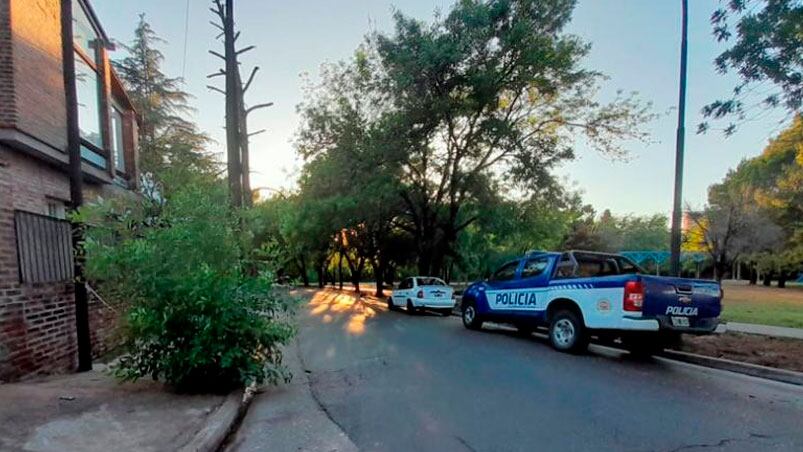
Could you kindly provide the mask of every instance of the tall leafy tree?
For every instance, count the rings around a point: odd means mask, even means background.
[[[399,242],[400,226],[397,218],[401,208],[400,187],[398,181],[399,165],[392,155],[397,146],[388,114],[386,97],[378,88],[380,71],[376,57],[368,47],[361,47],[350,61],[323,67],[320,85],[311,86],[307,100],[299,107],[303,120],[297,142],[298,150],[307,160],[301,179],[301,192],[304,199],[317,200],[319,207],[324,206],[328,209],[327,217],[333,222],[333,233],[356,286],[369,264],[377,281],[377,295],[382,295],[382,283],[394,261],[392,244]]]
[[[622,156],[621,139],[646,139],[639,126],[651,117],[646,108],[629,95],[604,104],[594,99],[602,75],[580,65],[590,45],[563,31],[572,14],[575,0],[467,0],[458,2],[444,17],[438,17],[431,23],[423,23],[397,12],[393,34],[376,33],[371,39],[380,55],[388,92],[395,110],[397,143],[404,145],[402,181],[406,187],[403,197],[419,257],[418,267],[421,273],[441,274],[446,258],[453,254],[458,234],[478,218],[471,209],[494,180],[506,190],[514,187],[548,197],[557,187],[550,170],[557,163],[574,157],[576,136],[583,136],[590,145],[608,156]]]
[[[799,114],[789,127],[772,140],[759,156],[742,161],[736,169],[730,172],[721,183],[712,187],[710,202],[717,202],[722,199],[727,199],[733,193],[739,193],[743,204],[757,210],[770,221],[782,228],[782,232],[780,240],[773,249],[759,250],[750,257],[750,261],[757,263],[765,275],[777,274],[780,286],[784,284],[786,278],[803,269],[803,119]]]
[[[204,171],[211,171],[216,164],[213,158],[204,150],[209,138],[199,131],[194,123],[188,119],[192,112],[189,102],[191,96],[181,89],[182,79],[168,76],[162,70],[164,56],[157,46],[165,42],[159,37],[146,20],[144,14],[140,14],[133,40],[129,44],[121,46],[127,51],[127,56],[113,63],[116,70],[125,84],[126,90],[139,116],[140,150],[141,165],[145,172],[156,172],[168,166],[188,166]]]
[[[715,101],[704,107],[703,114],[713,119],[730,118],[734,120],[725,129],[726,134],[734,133],[738,122],[745,120],[748,112],[753,108],[781,108],[791,114],[800,113],[803,102],[803,3],[799,0],[721,0],[721,6],[711,16],[714,37],[731,45],[714,60],[717,70],[723,73],[733,70],[738,74],[739,82],[733,89],[731,97]],[[699,131],[706,131],[708,123],[702,123]]]

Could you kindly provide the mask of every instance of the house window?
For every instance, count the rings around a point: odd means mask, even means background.
[[[54,218],[61,219],[66,219],[66,210],[64,202],[60,201],[61,200],[48,199],[47,204],[47,215]]]
[[[100,34],[94,26],[81,1],[73,1],[73,28],[75,55],[76,86],[78,105],[78,118],[81,140],[81,155],[84,160],[101,168],[107,168],[107,158],[103,146],[103,140],[104,134],[109,132],[103,130],[101,119],[101,81],[98,74],[97,49],[100,42]]]
[[[114,105],[111,110],[111,128],[112,138],[111,143],[117,172],[121,173],[125,173],[125,159],[123,129],[123,125],[124,117],[121,111]]]
[[[73,1],[72,5],[74,45],[87,55],[95,55],[96,43],[99,38],[99,34],[92,24],[87,14],[80,1]]]
[[[99,83],[98,76],[94,69],[87,64],[80,55],[76,55],[76,83],[78,103],[80,135],[82,139],[99,148],[102,148],[103,142],[101,133]]]
[[[81,139],[81,155],[84,160],[102,168],[106,168],[106,159],[102,151],[103,147],[103,142],[100,115],[100,88],[97,72],[76,51],[76,85],[78,105],[79,126]]]

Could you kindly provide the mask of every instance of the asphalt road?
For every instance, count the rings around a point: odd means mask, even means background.
[[[300,319],[299,354],[314,397],[328,415],[361,450],[372,451],[525,451],[646,450],[670,451],[707,449],[724,450],[803,450],[803,388],[685,364],[634,360],[625,353],[597,347],[583,357],[554,352],[543,339],[519,337],[498,327],[476,332],[464,329],[458,317],[445,318],[435,314],[414,316],[388,311],[383,306],[332,292],[318,294],[304,309]]]

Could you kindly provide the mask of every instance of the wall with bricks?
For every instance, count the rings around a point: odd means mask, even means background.
[[[60,16],[60,0],[0,0],[10,3],[10,21],[12,37],[13,68],[17,118],[16,128],[60,150],[66,149],[66,111],[63,87]]]
[[[69,197],[69,182],[66,175],[29,156],[0,145],[0,237],[0,381],[10,381],[30,374],[69,371],[76,366],[76,344],[73,287],[71,283],[20,284],[19,279],[13,212],[18,209],[43,214],[48,212],[48,202],[59,200],[66,201]],[[97,355],[107,352],[115,341],[118,314],[97,300],[90,299],[90,326],[92,330],[93,353]],[[87,192],[97,191],[98,187],[87,186]]]
[[[16,121],[16,108],[13,69],[13,57],[12,36],[10,22],[10,0],[0,0],[0,127],[11,127]]]
[[[65,200],[69,198],[69,186],[66,176],[21,153],[0,146],[0,199],[4,200],[0,206],[0,246],[2,258],[0,262],[0,380],[6,380],[37,372],[54,372],[74,368],[76,350],[73,288],[69,283],[52,284],[22,285],[19,281],[13,211],[17,209],[46,214],[48,198]]]

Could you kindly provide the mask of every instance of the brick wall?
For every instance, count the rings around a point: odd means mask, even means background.
[[[7,381],[31,374],[67,371],[76,366],[76,344],[73,287],[71,283],[19,284],[19,278],[13,213],[16,209],[45,214],[49,200],[67,200],[69,196],[69,182],[66,175],[26,155],[0,145],[0,213],[0,381]],[[95,355],[108,351],[116,336],[117,314],[93,298],[90,302],[90,326],[92,330],[93,351]],[[88,191],[98,188],[87,186]]]
[[[60,0],[0,0],[4,2],[10,2],[10,21],[12,37],[14,86],[16,101],[16,111],[25,114],[18,114],[16,127],[59,150],[66,149],[66,111],[63,87],[60,17]]]
[[[13,212],[17,209],[40,213],[47,213],[47,197],[58,199],[67,199],[69,195],[69,185],[65,176],[20,153],[0,147],[0,199],[4,200],[0,208],[0,248],[3,259],[0,263],[0,379],[4,380],[36,372],[66,370],[74,367],[75,343],[72,285],[64,283],[56,284],[23,285],[19,284]]]
[[[13,67],[12,36],[10,24],[10,0],[0,0],[0,127],[11,127],[16,121],[17,116],[14,86]]]

